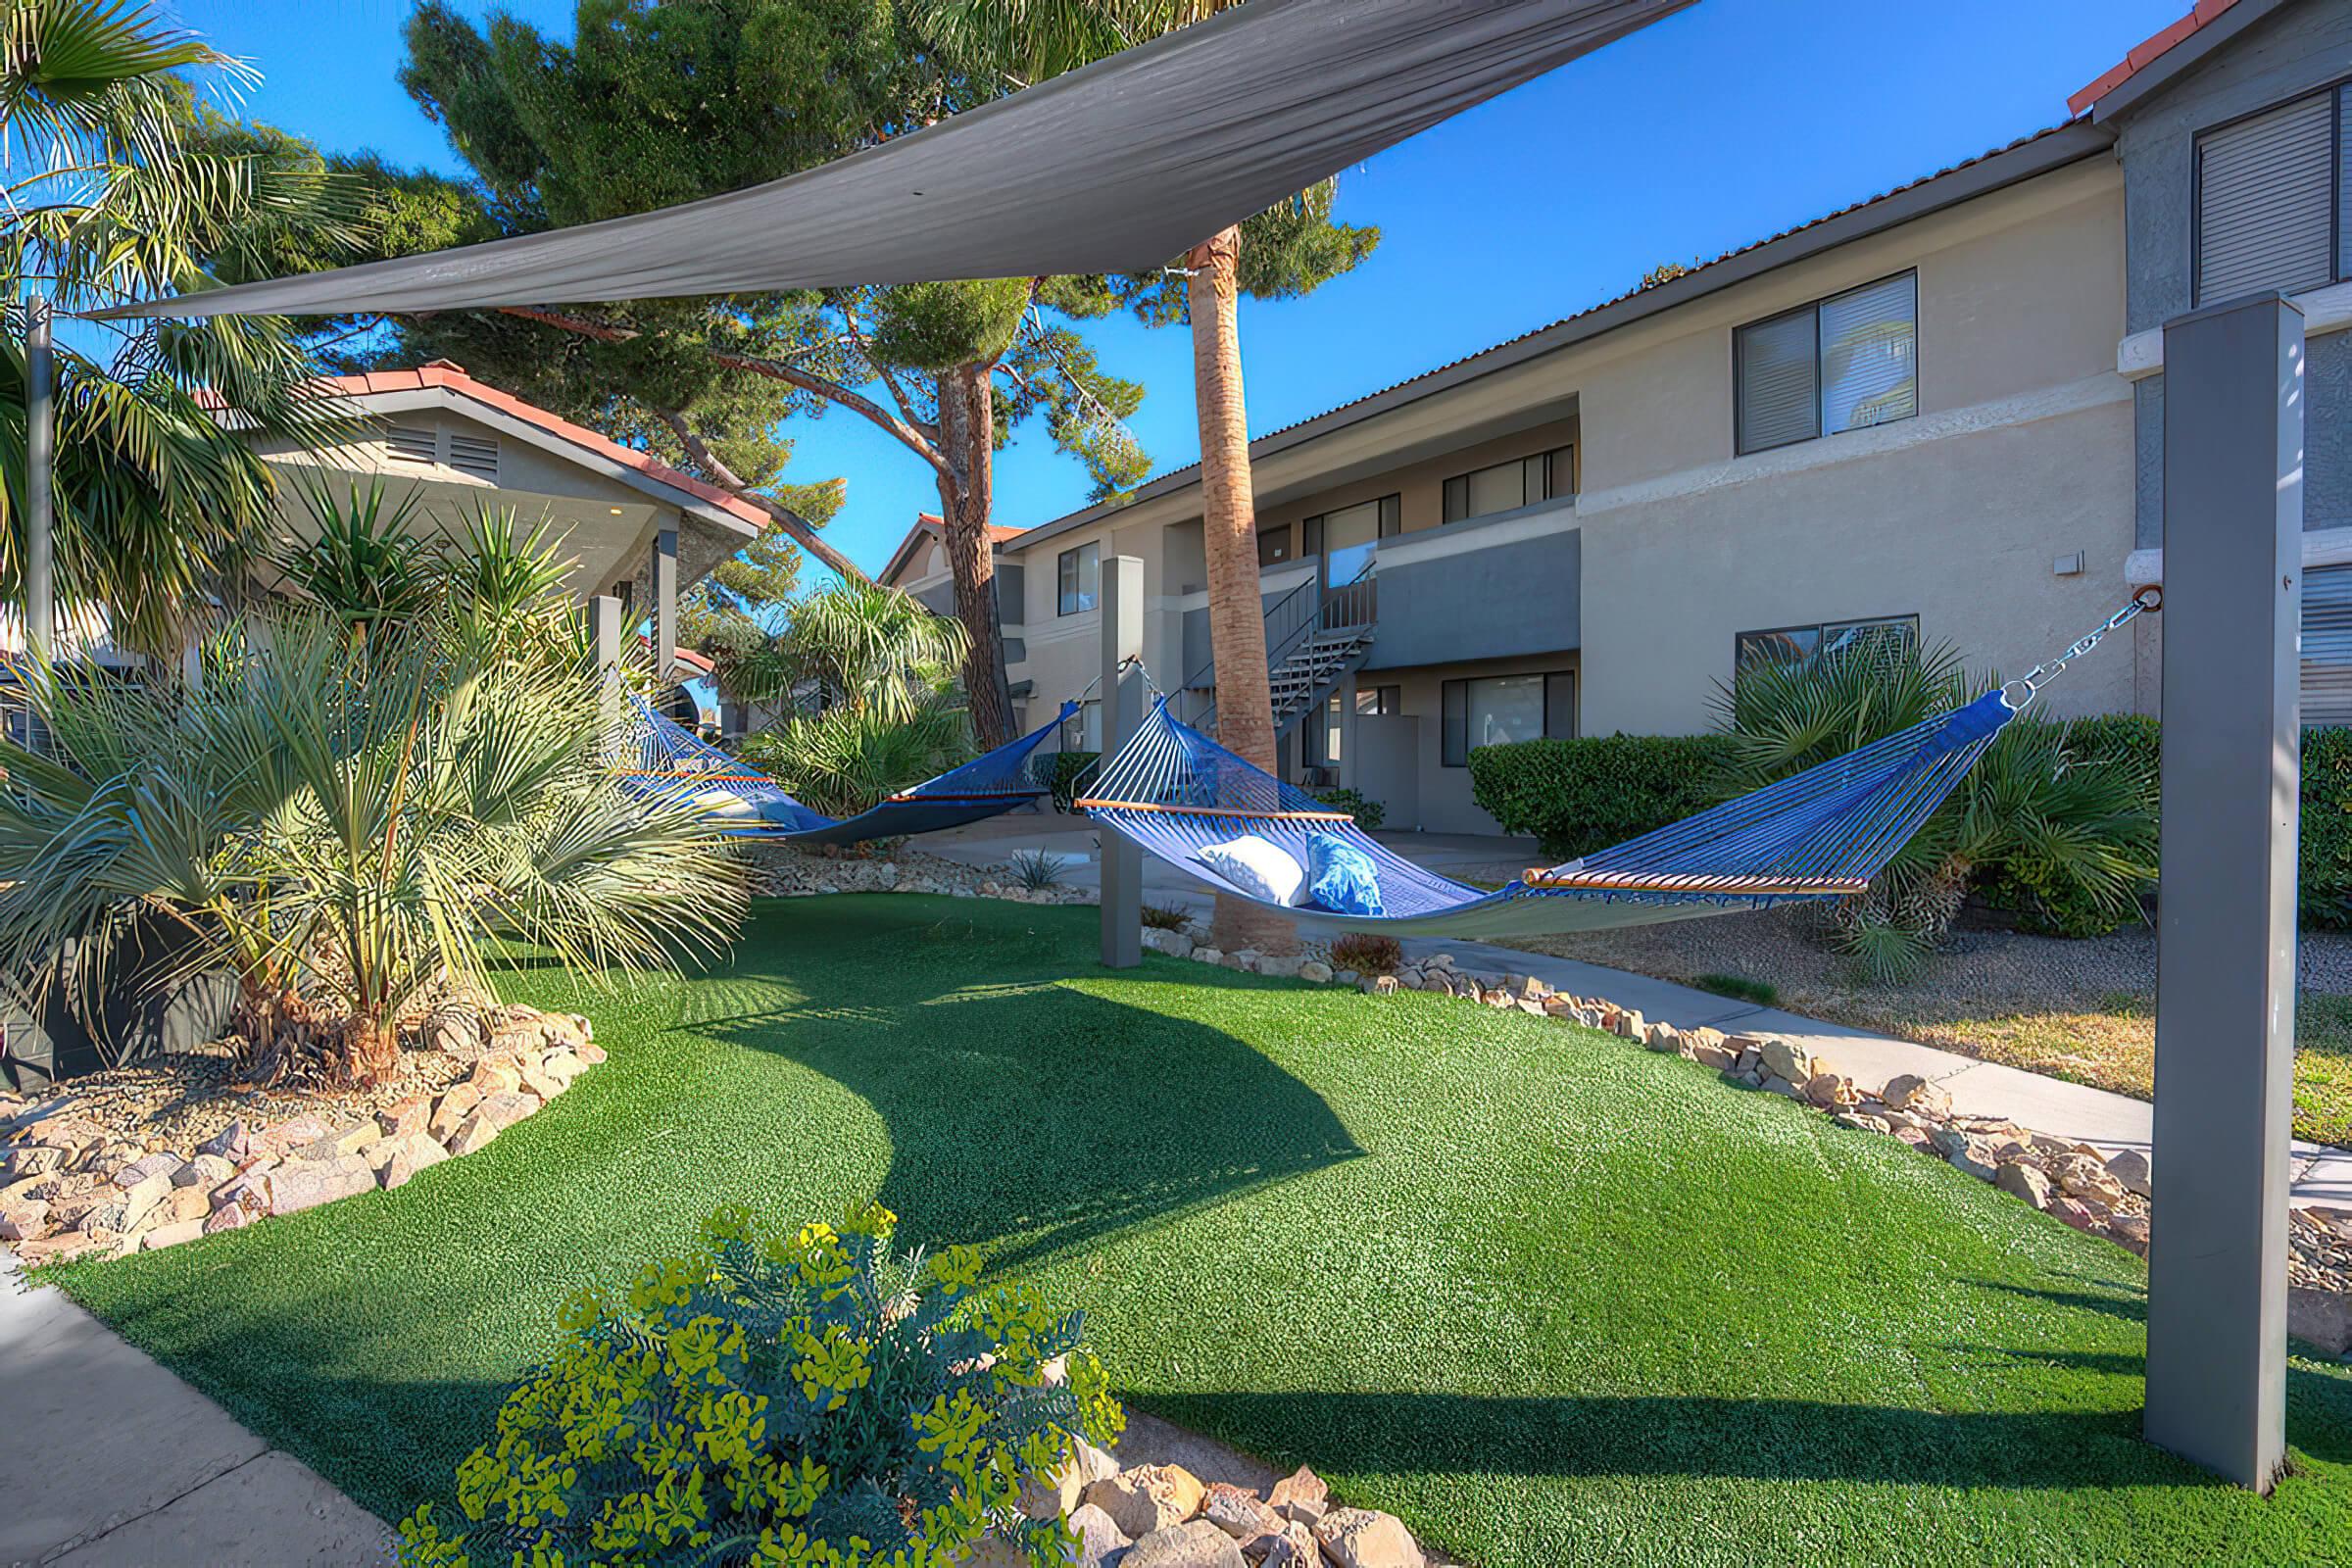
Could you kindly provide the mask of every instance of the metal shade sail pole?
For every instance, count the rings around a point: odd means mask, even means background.
[[[2284,1460],[2287,1257],[2296,962],[2304,316],[2274,293],[2195,312],[2166,323],[2163,499],[2166,623],[2162,657],[2161,895],[2153,1120],[2155,1225],[2150,1244],[2144,1433],[2150,1441],[2260,1493],[2271,1490]]]
[[[54,477],[56,382],[51,305],[37,295],[28,302],[26,338],[25,531],[23,575],[26,647],[43,663],[53,659],[56,612],[54,574]]]

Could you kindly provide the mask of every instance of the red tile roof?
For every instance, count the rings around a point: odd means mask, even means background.
[[[888,559],[886,565],[874,580],[881,581],[895,574],[909,556],[917,540],[925,534],[940,534],[944,532],[944,521],[938,514],[918,512],[917,518]],[[1027,532],[1027,528],[1016,525],[990,524],[988,530],[992,544],[1004,544]]]
[[[2080,115],[2183,41],[2230,10],[2238,0],[2199,0],[2192,11],[2139,43],[2121,61],[2070,97],[2069,111]]]
[[[484,404],[728,513],[758,528],[765,528],[770,518],[757,504],[735,496],[704,480],[670,467],[644,452],[616,442],[470,376],[461,365],[439,359],[419,368],[322,378],[322,385],[339,394],[360,396],[441,387]]]
[[[702,677],[709,677],[714,672],[714,664],[709,658],[691,649],[680,647],[675,650],[675,658],[678,664]],[[637,639],[639,646],[651,652],[653,642],[645,633],[639,633]]]

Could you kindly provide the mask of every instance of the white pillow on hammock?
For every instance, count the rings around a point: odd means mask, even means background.
[[[754,804],[740,796],[718,788],[712,788],[695,793],[691,798],[693,804],[709,814],[724,818],[752,817],[758,813]]]
[[[1254,899],[1294,907],[1301,903],[1307,881],[1306,870],[1292,855],[1263,837],[1248,833],[1233,840],[1204,847],[1196,852],[1196,858],[1224,880]]]

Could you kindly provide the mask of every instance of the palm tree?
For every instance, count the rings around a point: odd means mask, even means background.
[[[186,970],[227,971],[241,988],[236,1030],[278,1066],[307,1064],[316,1053],[356,1081],[378,1081],[397,1065],[397,1026],[444,983],[489,993],[488,960],[503,941],[545,948],[585,979],[660,967],[679,949],[723,940],[740,901],[740,869],[698,808],[637,798],[599,762],[603,720],[598,675],[590,662],[503,658],[503,639],[467,628],[477,607],[456,604],[427,620],[355,639],[341,617],[309,606],[284,611],[258,636],[215,640],[204,682],[61,680],[45,665],[34,672],[35,699],[52,734],[43,754],[0,743],[0,974],[38,974],[68,937],[102,989],[111,940],[142,916],[173,923],[188,935]]]
[[[146,0],[7,0],[0,39],[0,280],[5,280],[6,347],[0,354],[0,592],[21,600],[27,593],[31,344],[53,315],[259,274],[295,237],[314,250],[342,248],[356,237],[349,190],[313,156],[261,150],[198,98],[195,81],[231,92],[254,79],[250,70],[164,21]],[[118,641],[156,654],[180,645],[191,607],[271,524],[272,480],[251,446],[250,432],[310,436],[330,421],[326,403],[312,392],[310,362],[277,321],[226,319],[197,323],[76,324],[56,351],[54,495],[59,588],[65,603],[103,608]]]
[[[785,631],[721,670],[730,690],[751,701],[782,701],[792,709],[775,729],[747,738],[744,755],[805,804],[831,815],[847,815],[969,759],[973,751],[971,719],[956,678],[968,651],[964,624],[935,613],[901,590],[847,582],[798,603]]]
[[[1333,230],[1340,243],[1296,244],[1328,220],[1332,187],[1329,181],[1251,220],[1205,238],[1185,257],[1186,310],[1192,332],[1199,425],[1210,639],[1217,681],[1218,742],[1269,774],[1278,770],[1277,739],[1272,716],[1238,317],[1241,292],[1279,297],[1303,292],[1368,255],[1376,230]],[[915,15],[947,59],[975,74],[998,74],[1014,88],[1051,77],[1213,16],[1242,0],[915,0]],[[1281,950],[1293,942],[1289,926],[1240,902],[1218,899],[1216,926],[1222,946]],[[1252,236],[1272,246],[1291,240],[1294,254],[1264,257],[1264,267],[1245,270],[1245,241]]]

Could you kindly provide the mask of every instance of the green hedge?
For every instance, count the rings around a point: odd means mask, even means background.
[[[1092,780],[1101,753],[1090,751],[1071,751],[1053,754],[1042,760],[1043,782],[1050,787],[1054,808],[1066,813],[1075,811],[1074,803],[1082,785]]]
[[[2304,731],[2301,776],[2300,910],[2304,923],[2329,929],[2352,929],[2352,727],[2328,727]]]
[[[1615,735],[1607,737],[1533,741],[1476,748],[1468,755],[1475,802],[1508,833],[1537,837],[1547,859],[1563,861],[1623,841],[1700,811],[1715,802],[1709,790],[1725,749],[1719,736],[1672,737]]]
[[[1475,801],[1507,832],[1538,837],[1547,859],[1564,860],[1629,839],[1703,809],[1718,798],[1713,781],[1723,753],[1721,737],[1615,737],[1537,741],[1480,748],[1469,754]],[[2352,930],[2352,726],[2305,730],[2301,773],[2300,915],[2307,926]],[[1982,869],[1980,891],[1993,904],[2012,910],[2027,927],[2056,935],[2092,936],[2112,927],[2112,921],[2052,893],[2059,882],[2029,861],[2014,860]],[[2154,717],[2115,715],[2077,721],[2069,729],[2076,755],[2086,761],[2123,762],[2145,777],[2154,795],[2161,728]]]

